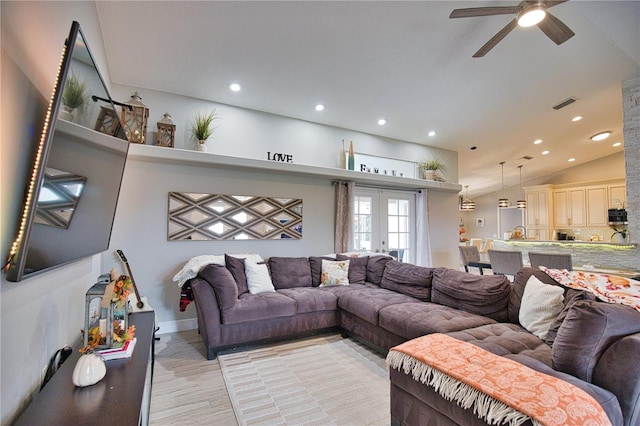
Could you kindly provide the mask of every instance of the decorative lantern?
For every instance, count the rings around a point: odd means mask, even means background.
[[[141,98],[137,91],[132,94],[131,99],[121,111],[121,120],[128,140],[132,143],[137,143],[144,144],[146,139],[146,133],[149,114],[149,109],[141,102]]]
[[[116,136],[121,128],[121,124],[116,112],[110,107],[101,106],[100,110],[94,129],[102,133],[112,136]]]
[[[84,348],[93,343],[94,349],[98,350],[122,346],[114,335],[118,333],[118,330],[128,330],[128,313],[129,305],[127,301],[123,303],[119,302],[112,302],[114,296],[115,280],[109,283],[99,282],[93,285],[86,293],[85,300],[84,341]]]
[[[174,143],[176,126],[172,121],[169,113],[164,113],[163,118],[157,122],[157,140],[156,145],[160,146],[169,147],[174,147]]]

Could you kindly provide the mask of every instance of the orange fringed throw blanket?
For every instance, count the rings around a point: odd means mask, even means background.
[[[412,373],[414,379],[432,387],[447,400],[454,400],[465,409],[472,408],[477,416],[491,424],[506,423],[512,425],[519,425],[530,419],[534,425],[556,426],[579,425],[612,425],[606,414],[592,397],[581,389],[560,379],[539,372],[510,359],[496,355],[469,343],[458,340],[443,334],[432,334],[411,340],[391,349],[386,360],[387,366],[406,373]]]

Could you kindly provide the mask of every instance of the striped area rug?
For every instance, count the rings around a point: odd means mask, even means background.
[[[354,340],[336,335],[325,335],[246,351],[223,354],[218,357],[227,388],[239,425],[390,425],[389,381],[384,357]]]

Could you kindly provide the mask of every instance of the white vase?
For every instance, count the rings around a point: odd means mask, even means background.
[[[64,105],[62,105],[62,106],[58,113],[58,117],[70,122],[74,121],[73,120],[73,113],[74,109],[68,106]]]
[[[196,149],[200,152],[207,152],[207,147],[206,140],[199,140]]]
[[[624,244],[626,241],[625,237],[620,233],[614,233],[612,237],[612,242],[620,244]]]

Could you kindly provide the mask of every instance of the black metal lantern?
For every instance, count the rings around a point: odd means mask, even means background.
[[[131,100],[127,103],[127,107],[123,107],[121,111],[121,120],[128,140],[132,143],[137,143],[144,144],[146,140],[146,133],[149,114],[149,109],[141,102],[141,98],[136,90],[131,96]]]
[[[87,292],[85,296],[84,341],[83,347],[87,347],[90,343],[94,343],[94,348],[99,350],[111,348],[119,345],[114,345],[115,340],[114,335],[115,329],[127,330],[128,326],[128,315],[129,305],[127,302],[123,303],[117,303],[112,301],[114,293],[115,281],[107,282],[99,282],[93,285]]]
[[[165,113],[160,121],[157,122],[157,140],[156,145],[160,146],[169,147],[174,147],[175,134],[176,126],[173,122],[169,113]]]

